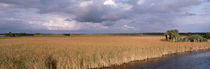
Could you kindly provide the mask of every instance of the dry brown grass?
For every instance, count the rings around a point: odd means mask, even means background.
[[[96,35],[98,36],[90,35],[82,35],[84,36],[62,37],[26,37],[7,39],[0,39],[0,69],[75,69],[94,68],[98,67],[109,66],[113,64],[120,64],[125,63],[136,60],[142,60],[147,58],[158,57],[162,56],[163,55],[172,53],[189,51],[205,49],[209,49],[210,47],[210,42],[197,43],[185,42],[172,42],[160,41],[165,37],[159,36],[145,36],[141,37],[137,36],[120,36]]]

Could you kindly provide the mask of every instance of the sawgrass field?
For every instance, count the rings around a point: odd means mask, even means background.
[[[139,60],[143,60],[149,58],[161,57],[162,56],[168,54],[176,53],[180,52],[193,51],[199,50],[210,49],[210,42],[171,42],[161,40],[166,38],[163,36],[146,36],[140,35],[142,36],[135,35],[137,36],[121,35],[122,36],[114,35],[74,35],[69,37],[67,36],[45,36],[23,37],[7,37],[1,36],[0,39],[0,69],[80,69],[95,68],[106,67],[112,65],[119,65],[123,63],[127,63],[131,61]]]

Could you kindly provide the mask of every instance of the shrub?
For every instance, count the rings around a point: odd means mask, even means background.
[[[204,42],[209,41],[207,39],[202,37],[203,36],[197,35],[191,35],[186,38],[186,39],[190,41],[191,42]]]
[[[164,34],[166,38],[166,40],[171,41],[180,41],[180,38],[179,31],[175,29],[176,30],[169,30]]]
[[[16,34],[14,34],[11,32],[7,33],[6,32],[5,36],[12,37],[16,37]]]
[[[71,36],[71,34],[62,34],[65,36]]]
[[[34,34],[22,33],[16,33],[8,32],[10,33],[6,33],[5,36],[11,37],[15,37],[28,36],[34,36]]]
[[[205,38],[210,39],[210,33],[208,33],[204,35]]]
[[[34,34],[24,33],[14,33],[18,36],[34,36]]]

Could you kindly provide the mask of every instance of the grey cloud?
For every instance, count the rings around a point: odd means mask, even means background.
[[[46,30],[46,28],[42,26],[35,24],[28,24],[27,22],[15,20],[1,20],[0,25],[0,31],[3,32],[30,32],[41,31]]]
[[[99,0],[101,1],[95,0],[93,0],[93,5],[87,6],[89,7],[83,8],[79,7],[79,4],[84,1],[80,0],[76,1],[77,0],[64,0],[60,1],[56,0],[23,0],[19,1],[15,0],[8,0],[6,1],[0,1],[1,2],[12,4],[16,5],[16,7],[23,8],[35,8],[39,9],[39,13],[43,13],[42,14],[46,13],[50,13],[54,12],[67,14],[72,15],[72,14],[76,16],[75,20],[82,22],[87,22],[100,23],[104,21],[115,21],[121,18],[123,18],[121,14],[112,15],[115,17],[110,16],[108,17],[103,17],[106,15],[114,12],[118,12],[122,9],[118,8],[112,8],[109,6],[102,5],[105,0]],[[124,14],[123,12],[122,14]]]
[[[115,30],[122,32],[125,31],[119,28],[123,26],[123,25],[127,25],[129,26],[136,27],[135,29],[130,31],[136,32],[155,31],[162,31],[166,29],[175,28],[179,25],[175,21],[175,19],[178,18],[188,16],[197,16],[197,14],[195,13],[187,12],[194,6],[198,6],[202,4],[202,0],[147,0],[141,1],[143,2],[139,4],[139,0],[115,0],[115,1],[118,6],[119,7],[108,6],[103,4],[105,0],[0,0],[0,3],[3,3],[15,5],[15,6],[10,8],[6,8],[5,12],[9,11],[13,14],[9,15],[8,13],[4,13],[4,14],[0,12],[0,17],[8,18],[11,17],[16,18],[20,18],[15,13],[18,12],[10,9],[23,9],[34,8],[40,10],[36,13],[41,14],[50,14],[54,15],[54,14],[62,16],[69,17],[70,18],[65,21],[70,21],[74,20],[82,24],[83,22],[85,26],[86,23],[99,24],[100,24],[106,27],[109,27],[109,29],[105,29],[106,30],[102,32],[116,32]],[[88,5],[89,6],[81,7],[79,4],[86,1],[92,1],[92,4]],[[87,27],[91,29],[77,30],[80,31],[86,31],[84,32],[90,31],[95,29],[96,28],[92,29],[90,25],[89,27]],[[130,9],[128,10],[123,9],[123,6],[130,6]],[[31,26],[25,22],[23,22],[22,26],[27,26]],[[3,25],[7,26],[7,24],[5,23],[1,25]],[[186,21],[180,21],[184,23]],[[8,23],[8,26],[12,26],[11,24],[9,25]],[[20,25],[17,25],[17,29],[18,27]],[[99,29],[99,30],[103,30],[104,29]],[[206,10],[206,11],[210,11],[210,10]]]
[[[140,5],[139,6],[137,2],[136,2],[132,5],[136,5],[134,6],[134,10],[139,12],[142,13],[147,13],[145,12],[150,13],[164,13],[173,12],[182,11],[182,9],[188,7],[196,5],[199,5],[201,2],[201,0],[144,0],[144,3]],[[140,0],[135,0],[138,1]]]

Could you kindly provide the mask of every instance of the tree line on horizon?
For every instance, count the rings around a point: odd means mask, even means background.
[[[175,30],[167,30],[164,34],[164,35],[166,39],[166,41],[181,42],[204,42],[208,41],[209,38],[210,40],[210,33],[198,33],[200,34],[192,33],[181,33],[182,36],[183,34],[188,37],[184,37],[184,38],[180,36],[180,34],[178,30],[174,29]],[[28,36],[43,35],[54,35],[52,34],[44,34],[38,33],[34,34],[26,33],[14,33],[10,32],[8,33],[2,34],[0,35],[4,35],[8,37],[17,37]],[[70,36],[73,34],[59,34],[62,35],[66,36]],[[149,34],[147,35],[152,35],[152,33],[148,34],[147,32],[146,34],[142,34],[142,35],[146,35]],[[156,33],[153,35],[157,35],[158,34]],[[126,34],[129,35],[133,35],[131,34]],[[136,35],[138,36],[138,34],[133,34]],[[163,35],[161,34],[159,34],[158,32],[159,35]]]
[[[1,34],[4,35],[7,37],[16,37],[29,36],[42,35],[55,35],[53,34],[45,34],[37,33],[33,34],[29,33],[16,33],[8,32],[10,33]],[[71,36],[71,34],[60,34],[66,36]],[[56,35],[57,35],[57,34],[56,33]]]

